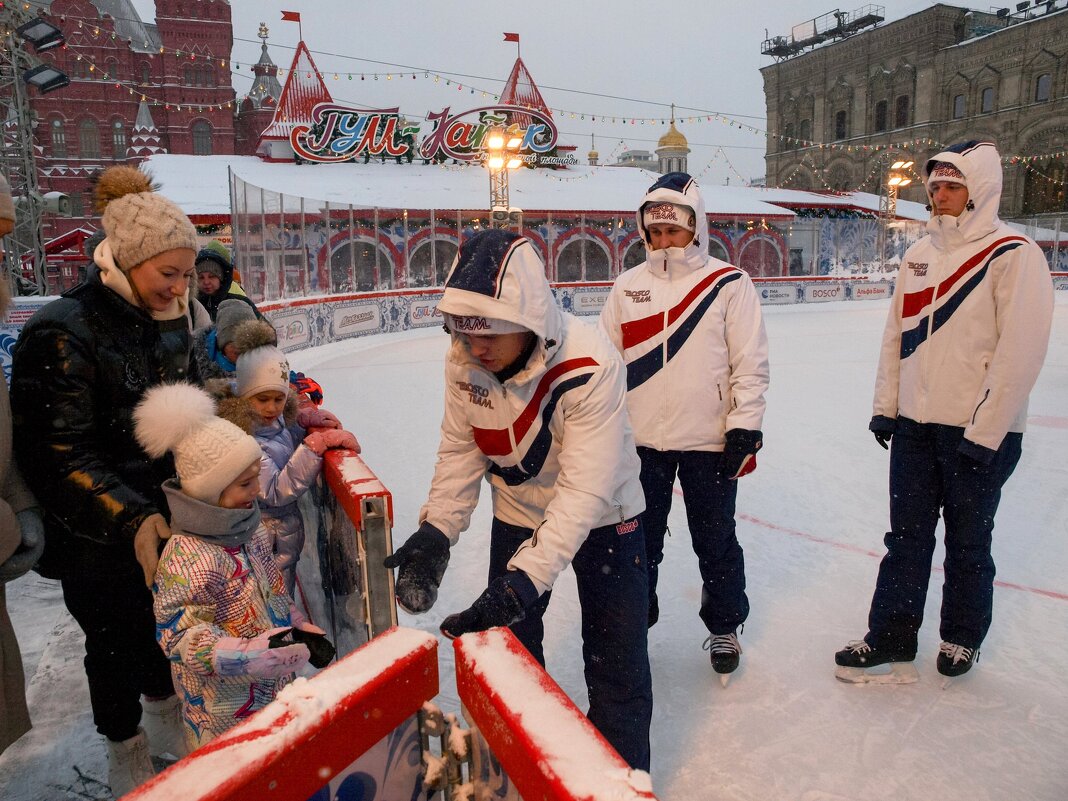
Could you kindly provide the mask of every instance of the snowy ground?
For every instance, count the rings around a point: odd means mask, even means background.
[[[880,301],[769,308],[765,312],[771,347],[772,381],[759,470],[742,482],[739,533],[746,555],[752,612],[742,637],[744,663],[725,690],[710,671],[698,609],[699,581],[680,501],[672,511],[669,547],[661,578],[661,622],[649,633],[655,697],[652,777],[662,800],[799,801],[923,801],[938,797],[990,801],[1062,801],[1068,797],[1068,637],[1068,467],[1068,293],[1060,293],[1049,356],[1032,398],[1023,458],[1005,493],[995,532],[995,556],[999,567],[993,627],[974,671],[943,690],[934,667],[941,569],[934,570],[918,660],[920,684],[894,687],[853,687],[834,681],[832,654],[846,642],[862,636],[887,520],[886,456],[866,430],[876,355],[887,303]],[[440,416],[445,335],[433,330],[362,340],[293,355],[293,363],[323,383],[328,405],[359,435],[368,462],[394,493],[396,542],[412,531],[432,473]],[[9,586],[9,602],[26,661],[35,729],[0,758],[0,798],[16,801],[107,797],[96,780],[105,778],[104,748],[92,728],[77,630],[66,613],[55,585],[32,575]],[[454,554],[435,610],[419,619],[402,615],[402,624],[433,631],[444,615],[468,605],[486,579],[488,496]],[[574,580],[569,570],[558,583],[548,616],[546,651],[550,672],[581,707],[585,704]],[[450,646],[443,639],[441,707],[457,711]]]

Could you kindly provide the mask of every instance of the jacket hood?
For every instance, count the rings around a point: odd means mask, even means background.
[[[695,180],[688,173],[674,172],[663,175],[650,187],[638,208],[636,216],[638,229],[648,251],[652,252],[650,244],[649,233],[643,222],[643,213],[647,205],[666,202],[686,206],[693,210],[696,218],[696,227],[693,240],[683,250],[687,251],[696,250],[703,256],[707,253],[708,224],[703,197]]]
[[[968,207],[955,219],[941,214],[941,225],[952,224],[965,241],[973,241],[992,233],[1000,223],[998,212],[1002,189],[1003,175],[1000,155],[993,142],[974,140],[953,145],[927,160],[924,170],[925,185],[937,161],[951,163],[963,174],[967,182],[969,201]],[[933,214],[927,229],[933,233],[931,227],[940,217]]]
[[[439,312],[463,316],[480,316],[505,320],[519,325],[536,333],[547,350],[559,346],[563,330],[563,317],[548,284],[543,263],[529,239],[502,229],[490,229],[475,235],[463,244],[445,282],[444,294],[438,305]]]
[[[215,295],[228,291],[232,283],[233,277],[233,266],[231,262],[216,250],[210,247],[206,247],[197,252],[195,262],[198,266],[203,261],[210,261],[219,266],[222,272],[222,276],[220,280],[220,289],[213,293]]]

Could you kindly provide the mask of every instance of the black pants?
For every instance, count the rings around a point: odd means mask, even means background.
[[[122,741],[135,736],[142,714],[140,696],[165,697],[175,693],[169,664],[156,640],[152,593],[144,584],[142,571],[138,570],[120,575],[67,577],[62,580],[64,600],[67,608],[85,634],[85,666],[95,724],[98,732],[113,741]]]
[[[655,604],[659,565],[664,559],[664,542],[676,473],[682,487],[692,545],[703,581],[700,617],[711,634],[727,634],[733,632],[747,619],[750,607],[745,590],[744,553],[736,535],[735,511],[738,482],[724,476],[721,469],[722,453],[699,451],[659,451],[646,447],[637,447],[641,462],[641,482],[646,498],[646,510],[643,515],[649,572],[650,602]]]
[[[647,579],[642,528],[638,517],[624,523],[593,529],[573,559],[581,611],[584,669],[590,706],[587,717],[632,768],[648,771],[650,763],[649,734],[652,710],[652,689],[647,643]],[[521,543],[530,538],[534,530],[504,523],[495,518],[492,525],[489,580],[505,574],[508,562]],[[545,592],[522,620],[510,627],[517,638],[543,666],[545,662],[542,645],[544,629],[542,619],[552,592]]]
[[[993,526],[1003,487],[1021,457],[1022,433],[1008,433],[988,467],[961,455],[958,450],[965,429],[944,425],[919,423],[899,417],[890,452],[890,503],[891,531],[885,535],[886,554],[882,560],[869,615],[869,644],[914,654],[922,620],[936,542],[936,528],[941,510],[945,524],[945,572],[941,610],[940,633],[942,640],[970,648],[979,648],[991,624],[995,567],[991,552]]]

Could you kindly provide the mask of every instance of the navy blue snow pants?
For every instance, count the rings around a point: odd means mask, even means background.
[[[930,577],[940,508],[945,519],[945,555],[940,634],[942,640],[969,648],[979,648],[991,624],[995,567],[991,552],[993,523],[1003,487],[1021,456],[1022,433],[1008,433],[988,467],[958,453],[964,428],[920,423],[899,416],[891,443],[889,480],[891,529],[884,537],[887,552],[881,563],[869,616],[869,644],[914,655]]]
[[[642,527],[639,517],[623,523],[593,529],[571,562],[576,575],[581,614],[584,668],[589,700],[588,718],[632,768],[648,771],[650,762],[649,734],[652,710],[652,689],[647,642],[647,575]],[[492,526],[489,581],[506,573],[508,562],[522,543],[532,536],[533,529],[507,524],[495,518]],[[543,616],[552,592],[543,594],[522,620],[510,627],[515,636],[544,667]]]
[[[170,665],[155,637],[156,626],[152,593],[145,585],[142,570],[134,562],[131,570],[105,576],[81,575],[64,577],[61,581],[65,605],[84,633],[86,654],[84,661],[94,719],[98,732],[113,741],[123,741],[136,735],[142,712],[140,696],[162,698],[175,694]]]
[[[699,569],[703,581],[700,617],[711,634],[730,634],[748,618],[749,604],[745,591],[744,554],[736,535],[735,510],[738,481],[725,478],[721,470],[722,453],[701,451],[659,451],[645,447],[637,447],[641,462],[640,480],[646,497],[646,509],[643,514],[650,585],[650,625],[655,618],[656,589],[659,565],[664,559],[664,542],[676,473],[682,487],[693,550],[697,554]]]

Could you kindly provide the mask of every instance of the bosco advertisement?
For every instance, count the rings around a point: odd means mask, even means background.
[[[803,291],[803,297],[805,302],[821,302],[839,300],[845,300],[845,286],[841,283],[820,283],[816,284],[806,284]]]

